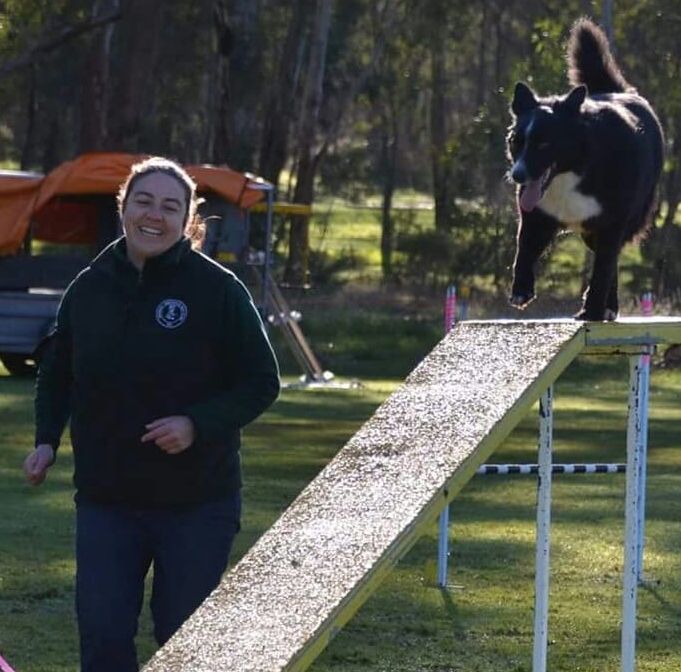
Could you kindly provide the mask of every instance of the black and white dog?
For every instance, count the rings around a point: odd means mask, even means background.
[[[523,82],[516,83],[511,109],[514,119],[508,138],[508,151],[513,165],[509,173],[518,186],[519,228],[510,303],[523,309],[535,297],[534,266],[559,229],[571,229],[580,233],[586,244],[595,254],[593,272],[578,320],[615,320],[618,313],[617,262],[621,247],[645,229],[654,208],[656,187],[663,163],[663,135],[658,119],[648,103],[625,80],[614,61],[605,34],[588,19],[580,19],[573,25],[567,50],[568,74],[572,90],[564,96],[539,97]]]

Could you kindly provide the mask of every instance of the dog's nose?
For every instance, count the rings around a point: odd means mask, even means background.
[[[527,173],[525,167],[522,163],[518,162],[513,166],[510,174],[512,178],[516,183],[520,184],[524,184],[527,180]]]

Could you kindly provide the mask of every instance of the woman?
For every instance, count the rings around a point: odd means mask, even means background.
[[[119,193],[119,210],[125,235],[110,245],[74,280],[63,296],[55,330],[44,347],[36,385],[36,447],[23,464],[26,477],[34,486],[41,483],[54,459],[66,421],[70,415],[75,467],[76,507],[76,602],[83,672],[125,672],[138,670],[134,641],[147,571],[155,565],[151,603],[156,641],[161,646],[216,586],[225,568],[240,518],[240,430],[273,403],[279,391],[278,367],[260,319],[247,291],[234,275],[192,249],[189,235],[196,222],[196,185],[178,164],[155,157],[134,166]]]

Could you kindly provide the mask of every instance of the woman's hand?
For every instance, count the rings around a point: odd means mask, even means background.
[[[40,444],[28,455],[23,464],[23,470],[27,480],[32,486],[38,486],[45,480],[49,467],[53,464],[55,456],[53,447],[48,444]]]
[[[171,416],[158,419],[146,425],[148,432],[142,436],[141,442],[153,441],[162,450],[168,454],[177,454],[187,449],[195,441],[195,430],[193,422],[188,416]]]

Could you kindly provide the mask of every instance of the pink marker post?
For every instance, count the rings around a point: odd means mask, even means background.
[[[641,312],[643,316],[648,317],[652,316],[654,307],[653,298],[653,294],[650,292],[645,292],[641,297],[640,304],[641,308]]]
[[[456,304],[457,300],[456,293],[456,287],[453,285],[449,285],[447,289],[444,310],[444,328],[445,334],[451,330],[456,321]]]
[[[15,672],[15,671],[0,654],[0,672]]]

